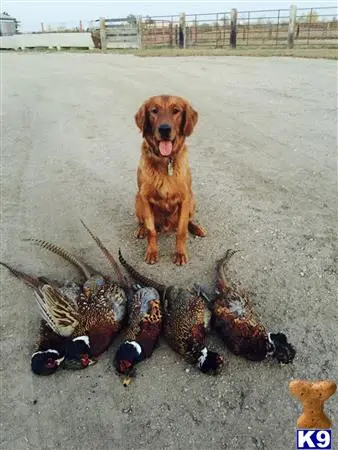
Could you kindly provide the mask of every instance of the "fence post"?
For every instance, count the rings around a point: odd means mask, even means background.
[[[172,48],[173,46],[173,25],[172,21],[170,22],[169,23],[169,47]]]
[[[279,33],[280,17],[280,10],[278,10],[277,24],[276,33],[276,47],[278,44]]]
[[[226,16],[224,13],[223,22],[223,41],[222,45],[223,49],[225,47],[226,37]]]
[[[197,45],[197,38],[198,34],[196,33],[198,33],[197,28],[197,15],[195,15],[194,24],[195,33],[194,40],[194,45]]]
[[[185,19],[185,13],[181,13],[180,17],[179,26],[179,47],[182,48],[186,48],[186,38]]]
[[[105,50],[107,49],[107,45],[106,32],[105,20],[106,19],[102,18],[100,20],[100,34],[101,46],[101,50]]]
[[[230,36],[230,45],[232,48],[236,48],[237,34],[237,9],[231,9],[231,17]]]
[[[297,9],[296,5],[291,5],[290,8],[289,22],[288,33],[288,48],[293,48],[294,46],[295,29],[296,21]]]
[[[313,12],[313,8],[311,8],[308,20],[307,38],[307,45],[309,45],[310,33],[312,21]]]
[[[141,50],[143,47],[143,36],[142,19],[142,15],[138,16],[137,20],[138,38],[138,45]]]

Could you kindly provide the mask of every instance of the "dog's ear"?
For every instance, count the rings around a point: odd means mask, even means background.
[[[149,128],[149,120],[146,103],[143,103],[137,112],[134,117],[136,124],[141,131],[142,131],[144,137]]]
[[[186,103],[186,104],[183,117],[182,127],[183,135],[187,137],[191,135],[197,123],[198,119],[198,115],[197,111],[195,111],[189,103]]]

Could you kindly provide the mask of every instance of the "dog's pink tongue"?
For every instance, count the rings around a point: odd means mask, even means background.
[[[160,141],[159,145],[159,149],[162,156],[169,156],[172,152],[172,148],[173,146],[171,141]]]

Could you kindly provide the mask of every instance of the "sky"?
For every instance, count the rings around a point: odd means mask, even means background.
[[[146,16],[157,16],[178,14],[182,12],[197,14],[224,12],[236,7],[240,11],[276,9],[289,8],[290,4],[295,4],[300,8],[315,8],[329,6],[333,8],[329,14],[337,14],[337,0],[296,0],[292,1],[274,0],[266,1],[262,0],[240,1],[235,0],[223,1],[159,1],[148,2],[142,1],[115,1],[67,0],[30,0],[0,0],[1,13],[5,11],[21,22],[21,32],[40,31],[42,21],[45,26],[76,26],[82,19],[85,29],[90,21],[101,17],[112,18],[125,17],[130,14]]]

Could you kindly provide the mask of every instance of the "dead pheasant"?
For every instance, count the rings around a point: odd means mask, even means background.
[[[189,290],[174,286],[165,286],[141,275],[129,264],[125,260],[119,250],[119,258],[120,262],[137,282],[144,286],[149,286],[154,288],[161,294],[163,304],[164,336],[171,347],[188,361],[193,364],[197,365],[202,372],[215,374],[219,372],[223,364],[223,358],[217,353],[208,349],[205,343],[205,338],[210,318],[210,313],[199,293],[191,293]]]
[[[83,288],[83,292],[80,297],[82,308],[84,311],[87,307],[89,320],[94,313],[96,318],[94,324],[88,323],[87,328],[91,330],[92,342],[92,355],[97,356],[105,351],[124,324],[126,316],[127,298],[130,288],[117,263],[112,255],[103,244],[99,238],[91,231],[85,223],[81,220],[82,224],[108,260],[114,271],[118,279],[118,283],[103,275],[89,266],[61,247],[46,241],[33,239],[29,240],[37,245],[59,255],[74,265],[82,272],[86,279]],[[64,364],[69,363],[66,358]],[[101,318],[103,322],[101,325]]]
[[[81,369],[86,367],[95,363],[92,354],[91,346],[88,337],[84,334],[79,326],[80,320],[79,316],[81,309],[79,308],[81,292],[80,286],[75,283],[68,283],[64,286],[59,286],[55,283],[43,277],[34,277],[18,270],[0,261],[0,263],[5,267],[16,277],[21,280],[33,290],[42,319],[40,325],[38,337],[34,351],[31,357],[31,367],[33,372],[38,375],[49,375],[55,372],[61,364],[64,365],[66,356],[72,359],[69,363],[75,368]]]
[[[261,361],[268,357],[276,358],[279,362],[287,364],[292,362],[295,356],[296,352],[294,348],[287,340],[285,334],[281,333],[272,334],[268,332],[255,316],[252,310],[252,305],[248,294],[229,281],[226,276],[226,269],[228,261],[237,251],[229,249],[221,260],[217,264],[217,279],[218,291],[216,299],[210,303],[212,314],[211,324],[221,337],[226,345],[232,353],[246,358],[253,361]]]
[[[161,331],[162,323],[162,316],[160,298],[158,291],[152,287],[144,287],[137,290],[132,299],[128,303],[128,310],[129,324],[123,341],[116,353],[115,358],[115,366],[117,371],[121,374],[127,375],[123,382],[125,386],[131,382],[131,377],[135,375],[135,365],[138,363],[151,356],[158,342]]]
[[[82,271],[86,279],[82,291],[74,282],[71,291],[69,286],[61,287],[44,278],[35,278],[4,264],[15,276],[21,279],[34,290],[42,318],[36,352],[32,356],[32,368],[35,373],[42,374],[53,373],[61,363],[67,368],[80,368],[92,362],[91,356],[98,356],[106,350],[123,325],[126,314],[127,297],[123,286],[114,282],[95,271],[65,250],[57,245],[40,240],[32,240],[37,244],[65,258]],[[118,270],[119,279],[124,283],[125,281],[113,257],[97,237],[92,235],[113,266],[114,270]]]

